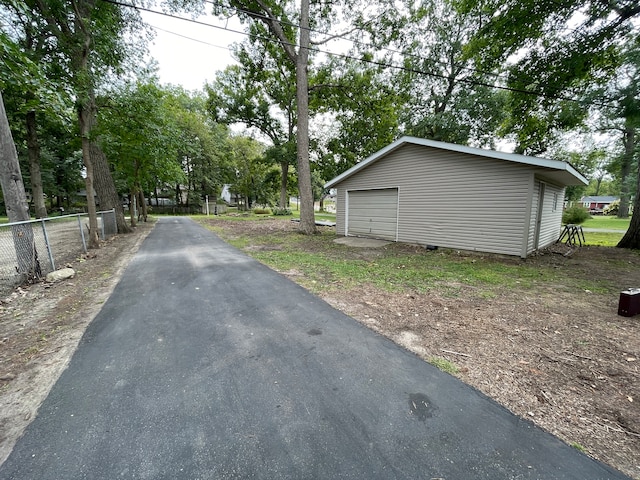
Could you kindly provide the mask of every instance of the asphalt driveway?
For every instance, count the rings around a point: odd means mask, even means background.
[[[0,468],[0,479],[334,479],[621,479],[627,477],[593,460],[509,412],[485,396],[354,321],[295,284],[239,252],[188,218],[162,218],[142,245],[109,300],[87,330],[73,358],[7,461]]]

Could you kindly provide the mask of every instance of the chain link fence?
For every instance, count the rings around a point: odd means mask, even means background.
[[[15,287],[62,267],[67,263],[77,258],[78,254],[87,252],[89,218],[87,213],[81,214],[59,216],[23,222],[0,224],[0,295],[6,295]],[[117,233],[115,210],[97,212],[100,239],[105,240]]]

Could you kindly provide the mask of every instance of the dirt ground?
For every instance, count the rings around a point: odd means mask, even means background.
[[[456,297],[432,293],[422,294],[411,291],[390,293],[366,284],[349,289],[331,288],[319,293],[327,302],[426,359],[443,358],[458,366],[457,376],[517,414],[528,419],[599,460],[609,464],[636,479],[640,479],[640,316],[629,318],[617,316],[618,297],[610,292],[591,291],[571,292],[558,285],[542,285],[527,289],[508,289],[493,298],[482,298],[471,288],[462,288]],[[152,226],[141,225],[135,233],[114,238],[97,251],[71,262],[77,273],[75,278],[52,285],[38,284],[19,289],[0,303],[0,462],[4,461],[70,358],[86,326],[107,299],[119,276]],[[569,257],[551,253],[532,257],[525,262],[545,268],[557,268],[562,274],[604,279],[621,290],[630,286],[640,286],[640,255],[612,248],[582,248]],[[295,231],[296,226],[286,219],[266,222],[217,222],[228,236]],[[376,259],[380,249],[353,249],[349,254],[358,259]],[[425,250],[405,245],[391,245],[392,251],[425,255]],[[294,270],[282,273],[304,286],[305,273]],[[262,249],[265,245],[249,244],[245,250]],[[521,261],[496,256],[494,261]]]
[[[100,249],[91,251],[86,255],[58,250],[60,256],[71,260],[58,267],[71,266],[76,272],[75,278],[50,284],[44,282],[18,288],[14,292],[0,300],[0,465],[7,458],[17,440],[29,423],[35,416],[40,405],[59,376],[66,367],[86,327],[97,313],[112,291],[125,268],[152,227],[151,223],[139,225],[134,233],[116,236],[103,243]],[[70,242],[69,249],[77,249],[75,242]]]
[[[558,247],[556,252],[549,251],[526,259],[528,265],[558,269],[559,284],[539,284],[534,288],[506,289],[493,298],[481,298],[473,287],[457,288],[455,297],[434,293],[422,294],[415,292],[390,293],[363,283],[352,289],[337,288],[319,289],[319,295],[333,306],[427,360],[445,359],[459,367],[457,377],[478,389],[521,417],[526,418],[575,447],[636,479],[640,479],[640,315],[630,318],[617,315],[619,292],[629,287],[640,287],[640,257],[639,253],[614,248],[584,247],[565,257],[567,250]],[[257,236],[282,231],[294,232],[297,227],[292,222],[278,220],[257,222],[217,221],[216,225],[225,229],[224,236]],[[612,285],[613,291],[597,293],[600,288],[575,292],[560,285],[563,276],[588,279],[597,278],[604,284]],[[376,261],[381,249],[353,248],[349,255],[354,259]],[[387,247],[400,254],[430,255],[422,247],[393,244]],[[303,271],[296,269],[281,273],[304,286],[309,284]],[[482,255],[507,264],[523,261],[511,257]],[[269,245],[249,244],[244,249],[248,252],[269,249]],[[310,249],[317,248],[317,242],[309,242]],[[459,252],[472,257],[480,254]]]

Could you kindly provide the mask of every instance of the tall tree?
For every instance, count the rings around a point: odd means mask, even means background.
[[[640,144],[640,69],[640,30],[635,38],[630,39],[621,45],[621,64],[613,78],[605,85],[592,92],[591,96],[599,104],[593,108],[599,121],[598,129],[602,132],[615,137],[620,146],[621,153],[614,163],[620,184],[620,206],[618,214],[620,218],[628,218],[630,202],[634,189],[636,178],[634,168],[638,159],[638,148]]]
[[[293,10],[292,5],[275,1],[249,0],[229,0],[229,7],[236,9],[241,18],[263,23],[283,50],[291,63],[295,66],[296,78],[296,103],[297,107],[296,138],[297,164],[298,184],[300,196],[300,229],[303,233],[311,234],[316,232],[309,151],[309,102],[308,85],[309,51],[311,45],[310,26],[310,0],[300,0],[299,10],[292,15]]]
[[[40,162],[40,141],[38,137],[38,115],[64,116],[64,108],[63,103],[69,99],[64,81],[61,81],[54,51],[55,46],[50,42],[41,19],[23,3],[10,0],[0,0],[0,7],[11,28],[1,27],[15,43],[21,54],[39,66],[41,81],[25,81],[25,77],[32,73],[22,70],[12,70],[5,64],[0,67],[6,69],[5,77],[15,77],[5,83],[5,101],[9,98],[13,108],[13,115],[19,113],[22,129],[17,129],[14,121],[14,133],[24,131],[24,138],[17,137],[20,142],[24,140],[27,146],[28,174],[36,217],[41,218],[47,215],[45,204]]]
[[[504,93],[491,87],[497,78],[493,72],[485,72],[474,67],[473,60],[465,56],[465,49],[480,27],[487,19],[487,15],[478,9],[467,12],[456,12],[453,0],[426,0],[416,5],[409,3],[403,22],[403,34],[392,43],[404,55],[403,69],[395,74],[394,85],[396,90],[403,93],[406,99],[401,114],[401,121],[407,134],[464,145],[471,143],[478,146],[493,146],[497,131],[505,116],[504,104],[506,100]]]
[[[289,165],[295,161],[295,146],[296,104],[295,73],[294,67],[282,49],[269,40],[269,33],[265,26],[259,23],[255,23],[250,26],[251,37],[236,48],[234,54],[240,65],[230,66],[217,75],[216,81],[206,87],[209,97],[209,109],[214,119],[228,124],[241,123],[256,129],[271,141],[270,157],[274,158],[280,165],[281,174],[279,206],[286,209],[288,201],[288,177]]]
[[[0,171],[0,176],[7,214],[9,221],[14,222],[28,221],[30,218],[24,185],[16,150],[1,94],[0,92],[0,149],[0,160],[2,164]]]
[[[26,76],[25,83],[29,84],[35,89],[43,88],[48,85],[41,68],[28,57],[22,50],[4,31],[0,31],[0,47],[4,55],[2,66],[0,70],[0,182],[8,218],[10,222],[22,222],[30,220],[29,210],[26,198],[26,192],[15,146],[8,120],[1,91],[22,81],[15,72],[20,72]],[[41,275],[41,270],[31,224],[23,223],[12,227],[12,232],[18,265],[18,273],[23,281],[38,279]]]
[[[126,232],[130,229],[125,223],[122,205],[114,184],[108,162],[93,133],[97,121],[96,90],[99,81],[112,72],[119,73],[126,59],[133,54],[134,46],[126,41],[139,38],[139,32],[143,31],[138,12],[132,9],[125,10],[113,4],[96,0],[28,0],[28,4],[46,23],[49,34],[57,43],[60,56],[70,76],[76,99],[77,114],[82,144],[83,160],[86,171],[86,185],[90,226],[90,246],[98,246],[96,208],[93,194],[94,186],[102,208],[114,208],[119,232]]]
[[[163,103],[165,94],[154,82],[145,83],[125,84],[108,92],[100,109],[98,133],[105,153],[112,159],[117,173],[127,186],[130,197],[131,209],[136,204],[139,194],[148,191],[153,180],[158,179],[174,182],[182,179],[176,144],[173,133],[176,133],[172,126],[170,113]],[[132,227],[136,222],[136,216],[132,209],[130,217]],[[144,211],[144,202],[138,206]]]
[[[217,198],[221,192],[223,184],[229,183],[232,173],[228,141],[228,130],[226,126],[212,121],[207,114],[207,101],[205,96],[200,94],[192,94],[179,89],[174,89],[167,97],[166,103],[171,111],[173,128],[177,139],[178,156],[187,180],[188,190],[187,200],[190,205],[200,205],[206,198]]]
[[[623,53],[625,61],[616,78],[618,82],[616,103],[622,137],[623,151],[621,158],[621,200],[618,216],[625,219],[629,213],[629,201],[635,189],[635,199],[633,205],[633,213],[628,230],[619,243],[617,247],[640,249],[640,31],[632,41],[628,42]],[[635,166],[635,175],[630,174]],[[632,181],[635,177],[635,184],[632,189]]]
[[[241,19],[264,24],[268,29],[271,35],[295,67],[296,77],[296,101],[297,109],[296,132],[297,171],[301,202],[300,209],[301,215],[300,228],[303,233],[312,233],[316,232],[315,223],[309,149],[310,144],[309,129],[309,69],[312,49],[342,37],[347,33],[334,31],[339,24],[347,29],[357,23],[361,24],[368,15],[379,15],[379,3],[363,2],[315,2],[311,4],[309,0],[301,0],[296,4],[290,0],[226,0],[224,8],[218,8],[219,13],[237,12]]]
[[[0,182],[8,216],[9,222],[22,222],[30,220],[29,212],[24,185],[18,160],[17,153],[9,125],[1,93],[0,94]],[[41,277],[41,270],[35,245],[33,231],[30,224],[22,224],[11,227],[18,261],[18,272],[22,277],[22,281]]]

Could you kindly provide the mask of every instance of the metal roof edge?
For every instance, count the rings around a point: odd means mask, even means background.
[[[406,144],[410,144],[429,147],[462,153],[507,161],[556,170],[566,171],[577,179],[583,184],[588,185],[588,180],[581,174],[569,163],[559,160],[553,160],[549,159],[499,151],[466,146],[431,140],[408,136],[404,136],[360,162],[325,184],[325,188],[331,188],[345,179],[351,176],[368,165],[385,156],[402,146]]]

